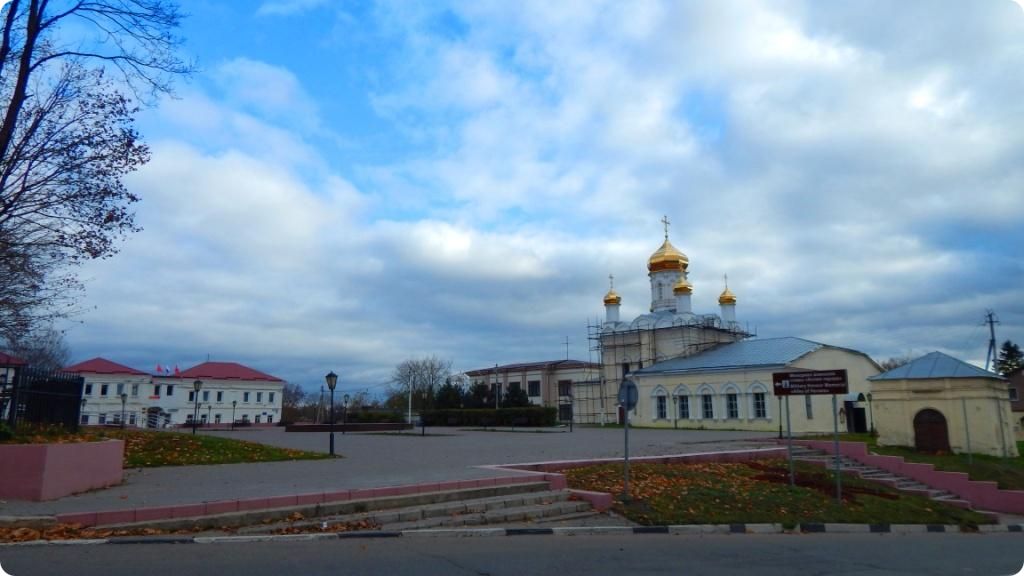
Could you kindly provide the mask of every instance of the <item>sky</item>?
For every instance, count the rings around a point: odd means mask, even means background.
[[[198,63],[198,72],[137,118],[153,159],[128,179],[142,231],[126,239],[116,257],[84,265],[82,312],[65,326],[74,361],[100,356],[144,370],[211,360],[240,362],[315,391],[333,369],[341,390],[383,392],[397,362],[435,354],[461,370],[566,357],[594,359],[587,326],[602,319],[609,274],[614,274],[624,319],[646,312],[650,302],[646,261],[663,239],[662,216],[669,216],[671,242],[689,256],[695,313],[716,313],[725,273],[738,300],[737,319],[761,337],[796,336],[862,351],[878,359],[940,351],[983,365],[987,346],[986,310],[995,311],[997,340],[1024,341],[1024,8],[1010,0],[959,2],[534,1],[268,0],[261,2],[183,1],[182,54]]]

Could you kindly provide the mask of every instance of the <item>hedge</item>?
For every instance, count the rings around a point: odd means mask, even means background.
[[[482,409],[448,409],[423,411],[421,415],[427,426],[555,426],[557,419],[557,409],[552,407],[520,407],[516,408]]]

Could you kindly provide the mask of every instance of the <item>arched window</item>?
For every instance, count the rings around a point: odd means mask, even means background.
[[[726,418],[731,419],[740,419],[740,401],[739,403],[740,392],[739,388],[733,383],[729,383],[723,388],[723,392],[726,402]]]
[[[655,408],[654,412],[656,420],[668,420],[667,399],[667,392],[664,387],[659,385],[653,390],[652,395],[655,404]]]
[[[678,385],[673,392],[675,399],[676,419],[691,419],[690,393],[687,387],[683,385]]]
[[[755,381],[748,388],[748,394],[750,398],[750,414],[753,419],[770,419],[769,411],[771,407],[768,401],[768,389],[764,384]]]

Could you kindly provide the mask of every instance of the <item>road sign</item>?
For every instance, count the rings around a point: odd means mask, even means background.
[[[801,395],[813,395],[846,394],[848,390],[847,372],[844,368],[840,370],[788,372],[782,373],[773,373],[774,394],[778,396]]]
[[[620,386],[618,394],[618,402],[628,410],[633,410],[636,406],[638,399],[638,390],[636,384],[631,380],[625,379]]]

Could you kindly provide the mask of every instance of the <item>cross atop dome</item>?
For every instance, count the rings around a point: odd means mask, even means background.
[[[668,229],[671,223],[669,220],[667,215],[663,215],[663,217],[660,221],[663,223],[664,227],[664,235],[666,242],[668,239]]]

